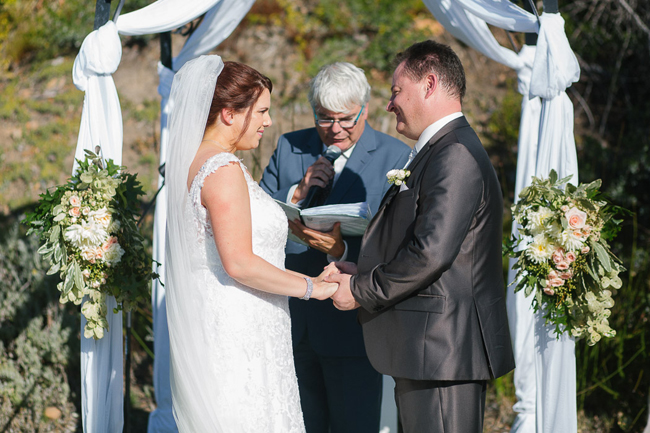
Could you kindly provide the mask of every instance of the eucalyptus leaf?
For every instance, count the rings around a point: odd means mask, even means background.
[[[66,274],[63,289],[63,293],[67,295],[70,292],[74,285],[74,280],[70,272],[66,272]],[[71,268],[69,266],[68,270]]]
[[[598,242],[592,242],[592,247],[596,253],[599,260],[606,272],[611,272],[612,269],[611,266],[609,255],[604,247]]]
[[[542,306],[542,291],[540,290],[536,290],[535,293],[535,299],[539,308],[540,307]]]
[[[53,245],[52,247],[49,243],[45,243],[36,251],[40,254],[45,254],[51,252],[53,249]]]
[[[61,213],[54,217],[53,221],[58,222],[63,221],[61,220],[65,219],[66,215],[65,213]]]
[[[55,243],[58,241],[61,234],[61,226],[59,225],[54,225],[51,230],[50,233],[50,243]]]
[[[581,198],[580,198],[576,200],[577,202],[582,208],[583,209],[595,211],[596,209],[593,205],[591,201],[587,199]]]
[[[595,281],[599,281],[600,279],[597,274],[593,261],[593,255],[590,255],[588,260],[587,261],[587,270],[589,274],[594,280]]]
[[[534,286],[526,285],[525,286],[525,293],[524,291],[525,297],[531,296],[530,295],[533,291],[535,288]]]
[[[82,273],[78,263],[74,261],[73,271],[74,275],[75,284],[77,288],[81,291],[84,289],[84,282]]]
[[[572,184],[570,184],[570,183],[566,185],[566,192],[570,194],[572,194],[576,191],[576,187]]]
[[[47,272],[46,275],[52,275],[58,272],[60,268],[60,263],[54,263]]]

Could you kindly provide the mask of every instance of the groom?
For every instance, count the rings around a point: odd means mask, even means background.
[[[425,432],[482,432],[485,401],[486,381],[505,374],[514,368],[514,364],[506,312],[501,253],[503,204],[498,179],[481,142],[460,111],[465,88],[464,70],[458,56],[447,46],[430,40],[413,45],[397,56],[388,110],[396,114],[398,132],[417,142],[414,148],[417,152],[406,168],[411,172],[401,186],[393,185],[384,197],[379,210],[363,237],[357,268],[349,263],[337,264],[344,273],[329,276],[341,286],[333,298],[336,307],[345,310],[361,307],[359,315],[369,359],[379,372],[393,376],[396,383],[395,394],[401,427],[405,433]]]

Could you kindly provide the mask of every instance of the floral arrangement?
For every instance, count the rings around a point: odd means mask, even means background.
[[[386,175],[389,183],[398,186],[402,185],[405,181],[410,175],[412,173],[408,170],[402,169],[391,169]]]
[[[79,168],[66,184],[41,195],[36,210],[25,218],[25,222],[30,228],[27,234],[38,233],[43,243],[38,252],[51,262],[47,275],[59,273],[61,281],[57,286],[61,303],[73,302],[76,306],[82,303],[81,311],[87,320],[84,331],[85,338],[101,339],[108,330],[106,296],[114,296],[118,304],[115,314],[119,310],[131,311],[139,301],[148,298],[151,280],[159,277],[152,270],[152,261],[146,253],[143,238],[135,221],[139,211],[139,197],[144,194],[136,176],[122,171],[125,167],[117,166],[110,160],[105,164],[94,152],[86,151],[86,158],[82,161],[77,160]]]
[[[518,202],[513,208],[513,217],[520,226],[518,239],[514,237],[503,250],[517,261],[513,268],[517,270],[516,291],[524,289],[526,297],[534,293],[533,304],[534,312],[542,307],[546,323],[555,325],[555,333],[558,337],[565,331],[577,338],[586,337],[589,345],[594,345],[603,337],[613,337],[616,333],[609,325],[608,320],[613,306],[612,291],[620,288],[622,284],[619,274],[625,270],[620,261],[610,250],[607,240],[611,240],[618,231],[620,221],[612,218],[623,209],[610,205],[602,199],[598,190],[601,184],[600,180],[577,186],[568,183],[570,176],[559,180],[556,171],[551,171],[548,179],[533,178],[532,184],[521,191]]]

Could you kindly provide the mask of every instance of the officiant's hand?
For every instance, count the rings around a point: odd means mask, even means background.
[[[341,258],[345,251],[345,247],[340,227],[340,222],[335,223],[333,229],[328,232],[320,232],[309,228],[304,225],[298,220],[289,221],[289,227],[295,236],[301,239],[311,247],[336,258]]]
[[[334,169],[332,164],[325,158],[322,155],[315,163],[308,168],[303,178],[298,185],[291,200],[295,204],[302,200],[307,196],[309,189],[313,186],[324,188],[328,185],[329,181],[334,177]]]
[[[338,283],[340,288],[332,295],[332,298],[334,305],[337,309],[346,311],[358,308],[360,305],[354,298],[350,290],[350,282],[351,274],[340,273],[338,274],[331,274],[325,278],[326,281]]]

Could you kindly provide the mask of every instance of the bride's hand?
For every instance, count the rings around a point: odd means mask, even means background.
[[[311,298],[320,300],[324,300],[330,298],[337,291],[339,287],[337,283],[333,283],[322,281],[321,275],[313,280],[313,290]]]
[[[325,277],[326,277],[332,274],[336,274],[340,273],[340,270],[339,270],[334,262],[333,262],[326,266],[323,271],[318,277],[314,278],[314,282],[319,282],[324,281]]]

